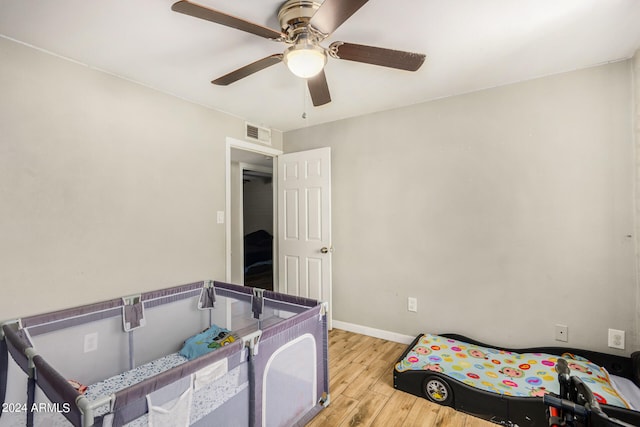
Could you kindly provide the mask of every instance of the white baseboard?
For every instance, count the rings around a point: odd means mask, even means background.
[[[364,335],[404,344],[410,344],[416,337],[407,335],[406,335],[365,326],[349,323],[333,319],[332,322],[332,326],[336,328]]]

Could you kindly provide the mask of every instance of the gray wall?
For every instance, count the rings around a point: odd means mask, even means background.
[[[637,287],[634,248],[634,153],[632,115],[632,63],[628,61],[544,78],[285,133],[285,153],[325,146],[332,147],[333,217],[333,319],[403,334],[455,332],[493,343],[515,346],[554,344],[554,324],[568,324],[569,345],[606,350],[608,327],[627,331],[627,351],[639,348],[636,314]],[[407,300],[409,296],[418,298],[418,314],[407,312]]]
[[[216,223],[216,211],[225,209],[225,137],[243,139],[244,121],[106,74],[0,38],[0,229],[0,320],[37,313],[203,279],[225,279],[225,227]],[[282,146],[282,135],[274,131],[274,147]]]
[[[329,145],[333,149],[334,319],[410,335],[423,331],[465,333],[479,339],[512,345],[553,344],[553,324],[568,324],[570,345],[605,349],[607,327],[627,330],[627,350],[638,349],[637,289],[634,259],[633,224],[634,169],[631,62],[621,62],[288,133],[284,139],[287,152]],[[205,278],[224,279],[224,225],[215,224],[216,210],[224,210],[225,137],[243,138],[243,121],[0,38],[0,320],[22,316]],[[418,297],[418,314],[406,312],[406,297]],[[281,135],[274,131],[274,148],[282,146]]]

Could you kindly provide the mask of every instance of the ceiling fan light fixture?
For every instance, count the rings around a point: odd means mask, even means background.
[[[307,43],[300,43],[292,46],[287,49],[284,54],[284,61],[291,72],[295,75],[302,78],[310,78],[316,75],[322,71],[327,61],[327,57],[324,49],[319,46]]]

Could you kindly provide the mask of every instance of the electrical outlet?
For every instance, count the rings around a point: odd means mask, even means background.
[[[84,338],[84,353],[93,352],[91,351],[96,351],[98,347],[98,334],[99,333],[95,332],[94,333],[90,333],[85,335]]]
[[[613,348],[620,349],[624,350],[625,346],[625,331],[621,330],[612,329],[608,329],[608,347]]]
[[[223,211],[217,211],[217,224],[223,224],[224,222],[225,216],[225,212]]]
[[[407,307],[408,311],[413,312],[417,312],[417,299],[413,297],[409,297],[408,299],[408,303]]]
[[[568,326],[559,324],[555,324],[555,340],[557,341],[568,342]]]

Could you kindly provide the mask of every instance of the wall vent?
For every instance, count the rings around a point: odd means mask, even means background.
[[[246,139],[259,142],[265,144],[271,145],[271,130],[267,128],[262,127],[248,123],[244,123],[246,124],[246,131],[245,135]]]

